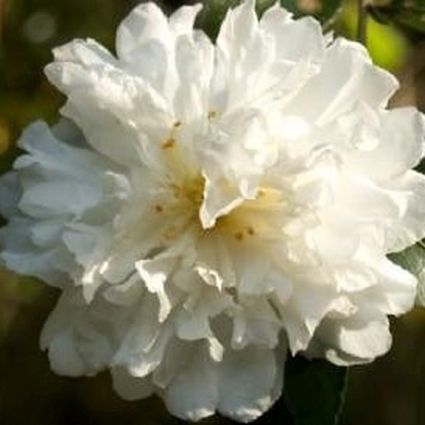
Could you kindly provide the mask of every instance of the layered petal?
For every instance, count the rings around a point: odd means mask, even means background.
[[[155,394],[163,399],[171,413],[185,420],[198,421],[217,412],[239,422],[250,422],[269,409],[282,392],[284,366],[288,350],[311,357],[323,357],[338,365],[366,363],[387,352],[391,344],[388,316],[399,315],[413,308],[417,279],[387,258],[387,254],[401,250],[425,237],[425,177],[413,170],[424,156],[424,116],[414,108],[387,109],[387,104],[398,85],[394,77],[373,64],[366,49],[357,43],[322,35],[320,24],[311,17],[296,19],[277,3],[257,19],[254,0],[247,0],[227,12],[215,43],[193,25],[201,5],[183,6],[168,18],[155,3],[140,3],[118,27],[115,56],[92,40],[76,40],[54,50],[54,61],[45,68],[48,78],[66,97],[62,120],[51,129],[41,121],[28,126],[18,144],[24,152],[15,162],[14,169],[0,179],[1,213],[9,222],[0,232],[0,259],[11,270],[38,277],[63,291],[41,334],[41,347],[47,350],[52,370],[66,376],[92,375],[110,368],[114,390],[124,399],[135,400]]]

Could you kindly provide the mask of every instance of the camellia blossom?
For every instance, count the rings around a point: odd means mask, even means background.
[[[157,393],[174,416],[196,421],[217,412],[242,422],[251,421],[268,409],[281,394],[286,353],[325,358],[339,366],[369,362],[388,351],[392,342],[387,315],[400,315],[413,307],[417,279],[388,259],[387,253],[397,252],[425,237],[425,178],[412,170],[424,155],[424,117],[413,107],[388,110],[385,106],[399,85],[392,75],[373,65],[365,48],[357,43],[324,35],[318,22],[310,17],[294,20],[289,12],[275,4],[258,20],[252,0],[228,11],[215,44],[201,31],[192,28],[201,5],[183,6],[168,18],[154,3],[139,4],[118,27],[116,57],[92,40],[76,40],[54,51],[55,60],[45,68],[48,79],[68,98],[61,112],[64,118],[51,129],[41,121],[28,126],[18,144],[25,152],[1,181],[1,212],[10,222],[1,230],[2,258],[7,267],[20,273],[35,276],[61,289],[61,296],[41,335],[41,347],[47,350],[53,371],[68,376],[92,375],[109,367],[115,389],[124,399],[135,400]]]

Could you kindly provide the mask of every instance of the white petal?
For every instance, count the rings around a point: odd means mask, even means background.
[[[255,11],[255,1],[251,0],[247,0],[240,5],[233,9],[229,9],[223,22],[220,27],[219,33],[217,37],[217,46],[233,61],[237,60],[243,49],[245,44],[251,40],[258,27],[258,22]]]
[[[133,305],[139,302],[144,290],[144,285],[139,276],[135,274],[122,284],[118,285],[114,285],[108,288],[103,292],[103,296],[111,303],[120,305],[127,306]]]
[[[191,353],[186,360],[187,362],[186,367],[182,369],[181,373],[175,377],[166,390],[165,395],[165,402],[168,409],[171,413],[180,418],[185,420],[196,421],[214,414],[217,405],[218,395],[217,373],[213,362],[210,360],[205,347],[201,345],[193,348]]]
[[[131,375],[139,377],[144,377],[150,374],[161,362],[170,337],[171,328],[167,325],[159,326],[158,321],[158,307],[151,295],[145,294],[142,301],[139,306],[139,311],[134,316],[126,332],[125,337],[122,338],[121,345],[111,362],[115,366],[120,366],[127,367]]]
[[[69,94],[69,100],[62,110],[63,114],[78,124],[84,133],[88,141],[94,148],[114,161],[119,163],[130,164],[136,162],[138,157],[137,144],[137,136],[134,129],[134,125],[129,118],[124,119],[119,116],[129,110],[132,101],[129,97],[129,93],[125,89],[119,88],[120,92],[116,93],[117,97],[113,96],[112,90],[114,89],[112,79],[104,79],[103,83],[104,103],[99,94],[93,91],[93,88]],[[100,81],[97,81],[97,90],[102,90]]]
[[[79,40],[77,39],[58,48],[54,49],[55,62],[46,66],[45,71],[46,75],[50,81],[62,91],[67,92],[70,87],[82,89],[93,81],[90,74],[82,70],[92,67],[102,67],[116,64],[116,59],[104,48],[92,40]]]
[[[389,350],[392,340],[389,330],[389,323],[386,316],[366,311],[363,311],[359,314],[341,321],[331,320],[325,320],[319,328],[314,338],[322,345],[323,355],[330,361],[338,365],[344,365],[367,363],[384,354]]]
[[[367,51],[359,44],[341,39],[337,39],[330,47],[319,74],[311,79],[288,107],[289,113],[306,117],[312,121],[322,125],[343,114],[350,109],[355,102],[360,100],[375,108],[379,108],[385,106],[389,99],[398,87],[397,80],[389,73],[372,65]]]
[[[345,315],[352,312],[353,307],[346,297],[336,295],[336,289],[331,287],[327,283],[322,281],[323,277],[317,275],[314,281],[310,283],[299,280],[294,282],[294,290],[290,302],[283,306],[275,305],[279,310],[281,316],[288,336],[289,348],[294,355],[299,351],[306,349],[315,331],[327,313],[337,311]]]
[[[117,32],[117,36],[116,47],[119,58],[132,61],[134,57],[134,52],[146,43],[152,40],[162,41],[165,45],[170,42],[171,38],[167,19],[160,8],[154,2],[147,2],[140,5],[134,9],[120,25]]]
[[[36,218],[49,218],[61,215],[72,214],[78,216],[85,210],[98,204],[102,196],[101,191],[99,194],[99,188],[70,181],[56,181],[51,182],[35,184],[24,192],[19,202],[19,206],[20,210]],[[70,202],[71,195],[73,202]]]
[[[79,353],[72,335],[65,332],[55,336],[51,342],[49,343],[48,354],[50,365],[53,371],[59,375],[76,377],[84,375],[87,371],[87,367]]]
[[[195,120],[204,119],[206,113],[208,109],[208,105],[209,85],[213,69],[214,49],[212,44],[207,37],[201,33],[194,39],[189,36],[180,36],[176,44],[176,68],[180,83],[175,95],[174,102],[174,109],[176,116],[182,122],[191,124]],[[191,131],[201,131],[195,128]]]
[[[269,32],[275,31],[284,24],[289,22],[293,22],[292,18],[293,14],[288,11],[284,8],[280,6],[281,5],[277,2],[265,11],[262,16],[260,22],[262,27],[266,30],[271,31]]]
[[[306,61],[312,60],[314,61],[321,60],[325,52],[325,42],[319,22],[311,17],[307,17],[293,21],[288,18],[288,13],[282,9],[274,8],[265,12],[260,22],[261,27],[272,36],[275,42],[275,49],[277,60]]]
[[[388,220],[396,218],[401,215],[405,207],[405,202],[393,192],[376,184],[372,181],[359,174],[341,174],[338,184],[338,201],[342,207],[353,214],[357,214],[361,217],[366,218],[373,218],[381,220]]]
[[[375,148],[353,152],[347,159],[349,164],[359,169],[378,180],[384,181],[389,178],[395,177],[416,166],[424,155],[425,149],[425,120],[423,115],[415,109],[410,107],[404,107],[382,112],[380,122],[376,124],[373,129],[378,142]],[[354,134],[362,135],[362,133],[353,128]],[[370,137],[365,133],[365,138]],[[370,122],[366,124],[371,126]]]
[[[31,222],[16,217],[14,220],[9,222],[8,225],[0,229],[0,242],[2,250],[0,255],[6,267],[24,275],[33,276],[38,278],[53,286],[58,286],[62,287],[68,284],[70,279],[64,271],[69,271],[75,269],[75,262],[63,247],[57,246],[43,250],[32,243],[31,236]]]
[[[148,397],[153,394],[155,389],[154,385],[150,382],[150,378],[140,378],[131,376],[124,368],[115,367],[111,369],[111,372],[114,390],[118,393],[119,396],[126,400],[131,401],[141,399]]]
[[[145,281],[147,289],[152,293],[157,294],[160,305],[159,316],[159,321],[162,322],[166,319],[171,310],[172,306],[164,286],[169,276],[177,264],[178,257],[163,255],[151,260],[141,260],[135,263],[135,266],[141,278]]]
[[[217,341],[211,340],[213,336],[210,326],[210,320],[219,315],[233,304],[230,295],[218,292],[217,290],[204,288],[189,296],[176,318],[176,334],[181,338],[187,340],[206,339],[215,345]]]
[[[74,319],[78,311],[80,304],[76,297],[69,291],[66,291],[60,298],[54,310],[53,310],[44,326],[40,338],[40,345],[42,349],[48,349],[49,360],[52,368],[57,374],[68,376],[78,376],[85,375],[90,369],[79,351],[72,327],[69,323]]]
[[[261,347],[274,348],[278,343],[278,338],[282,325],[271,305],[266,300],[256,299],[252,300],[247,300],[242,304],[243,309],[234,311],[234,323],[232,339],[232,348],[237,349],[244,348],[250,344]]]
[[[206,177],[205,180],[205,185],[204,200],[200,210],[200,218],[203,228],[206,229],[213,227],[219,217],[224,215],[242,203],[242,199],[238,188],[231,183],[223,179],[219,180],[218,179],[213,181]]]
[[[220,366],[219,375],[219,397],[218,411],[225,416],[238,421],[246,423],[257,418],[272,406],[277,397],[275,393],[275,380],[284,364],[285,360],[285,354],[284,349],[281,354],[282,358],[277,359],[273,350],[264,349],[253,347],[246,348],[241,350],[229,350],[225,352],[223,362]]]
[[[425,176],[414,171],[408,171],[399,179],[390,185],[394,187],[396,196],[400,199],[400,201],[405,203],[405,208],[402,215],[387,226],[385,230],[386,244],[387,251],[394,252],[400,251],[404,249],[425,237],[425,207],[423,201],[425,197]]]
[[[370,266],[374,268],[375,278],[378,284],[357,294],[353,294],[353,298],[357,295],[360,301],[354,301],[360,305],[368,305],[369,307],[388,315],[400,315],[407,312],[413,308],[415,298],[416,294],[417,282],[416,278],[410,273],[399,266],[394,264],[384,257],[381,261],[377,260]]]
[[[170,17],[169,20],[170,29],[177,35],[185,34],[189,33],[193,31],[193,27],[196,17],[203,7],[201,3],[191,5],[184,5],[176,10]]]

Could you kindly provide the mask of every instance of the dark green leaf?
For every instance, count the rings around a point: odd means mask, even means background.
[[[416,301],[418,305],[425,306],[425,246],[420,242],[410,247],[399,253],[389,255],[389,258],[396,263],[416,276],[418,280],[417,297]]]
[[[371,7],[370,7],[372,15],[377,19],[383,22],[392,22],[416,33],[425,34],[425,0],[391,0],[383,2],[383,1],[376,0],[371,2]]]
[[[240,0],[212,0],[206,1],[204,3],[203,9],[197,21],[197,26],[203,29],[206,33],[212,40],[216,39],[221,23],[225,16],[228,9],[237,6],[240,2]]]
[[[310,361],[302,357],[297,357],[287,359],[285,374],[285,395],[288,406],[294,417],[297,425],[333,425],[337,424],[343,401],[346,381],[347,369],[342,367],[338,367],[324,360],[314,360]]]

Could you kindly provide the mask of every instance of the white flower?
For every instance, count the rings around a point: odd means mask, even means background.
[[[398,315],[412,308],[416,286],[415,277],[386,259],[386,254],[403,249],[425,236],[425,178],[411,170],[424,155],[424,118],[414,108],[384,109],[398,85],[393,76],[372,64],[366,50],[357,43],[323,36],[319,23],[310,17],[296,20],[278,5],[268,9],[258,22],[251,0],[227,13],[215,45],[192,25],[200,5],[181,7],[168,19],[154,3],[140,4],[118,28],[116,57],[91,40],[76,40],[54,51],[55,61],[46,68],[47,77],[68,97],[61,114],[66,118],[51,130],[41,122],[30,125],[19,142],[26,152],[1,182],[2,212],[10,221],[1,231],[2,258],[10,269],[40,278],[62,290],[62,297],[43,330],[40,345],[48,350],[52,369],[61,375],[91,375],[110,367],[115,390],[126,399],[139,399],[155,393],[163,398],[171,414],[194,421],[217,412],[245,423],[267,411],[281,393],[286,350],[324,357],[339,365],[368,362],[387,351],[391,343],[387,315]]]

